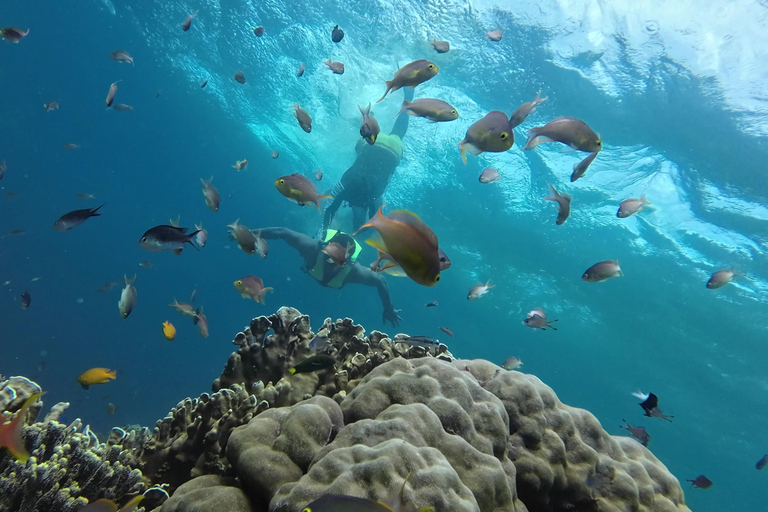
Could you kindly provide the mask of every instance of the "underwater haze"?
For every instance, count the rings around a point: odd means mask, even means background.
[[[652,438],[649,448],[683,484],[688,505],[697,512],[764,510],[768,475],[754,465],[768,449],[768,257],[768,4],[758,0],[610,2],[592,0],[305,2],[239,0],[178,2],[94,1],[55,3],[6,2],[0,10],[0,25],[31,30],[18,44],[0,43],[0,158],[8,167],[0,186],[0,320],[0,374],[29,376],[44,388],[47,402],[71,401],[65,419],[81,418],[99,433],[134,423],[150,427],[183,397],[207,392],[233,350],[232,338],[255,318],[287,305],[309,315],[316,330],[326,317],[349,317],[370,330],[437,337],[459,358],[484,358],[499,364],[514,355],[570,405],[590,410],[610,434],[623,435],[622,420],[646,427]],[[372,287],[348,286],[340,290],[321,287],[302,270],[304,262],[285,242],[271,239],[269,257],[248,256],[229,240],[227,225],[237,220],[251,228],[283,226],[315,237],[323,217],[313,205],[300,208],[274,189],[277,177],[322,169],[321,193],[327,192],[353,162],[360,133],[360,106],[373,101],[373,114],[388,134],[404,97],[401,89],[377,104],[397,68],[417,59],[429,59],[440,67],[438,75],[415,88],[416,97],[443,98],[461,114],[456,121],[434,123],[412,116],[403,143],[403,158],[384,195],[385,211],[403,208],[417,213],[433,230],[452,264],[435,287],[420,286],[407,277],[386,276],[391,297],[403,320],[397,328],[383,322],[381,301]],[[458,146],[470,125],[494,109],[510,114],[539,91],[549,98],[516,130],[511,150],[461,158]],[[581,180],[570,182],[572,167],[587,155],[554,143],[523,151],[527,130],[562,115],[583,119],[602,139],[604,147]],[[199,252],[188,246],[181,255],[147,252],[137,243],[145,230],[179,216],[185,228],[200,222],[209,232],[208,244]],[[186,302],[195,288],[211,328],[205,340],[190,320],[167,307],[175,298]],[[274,288],[263,305],[241,298],[231,283],[252,273]],[[65,233],[51,228],[62,213],[103,204],[100,215]],[[619,260],[624,275],[597,284],[580,279],[589,266],[607,259]],[[117,369],[117,380],[83,390],[75,378],[92,366]],[[124,277],[136,274],[137,304],[128,318],[121,318],[117,306]],[[549,183],[572,196],[570,218],[557,226],[554,202],[544,200]],[[635,391],[654,392],[671,422],[643,416]],[[558,330],[537,331],[522,325],[528,310],[543,308]],[[619,201],[644,194],[651,203],[633,217],[617,218]],[[205,206],[200,179],[212,177],[222,197],[218,213]],[[718,290],[705,287],[712,272],[732,268],[744,275]],[[304,133],[290,111],[297,102],[313,117],[312,133]],[[117,102],[133,105],[133,111],[105,110],[104,97],[117,81]],[[469,287],[490,280],[495,286],[480,300],[467,301]],[[351,232],[351,209],[341,207],[332,226]],[[685,481],[704,474],[715,483],[711,489],[690,488]],[[502,180],[484,185],[477,178],[487,166],[498,170]],[[436,38],[451,42],[450,52],[439,55],[428,42]],[[345,63],[344,75],[333,74],[322,62],[330,58]],[[109,59],[114,50],[130,51],[134,65]],[[164,320],[178,329],[174,342],[162,337]],[[373,262],[377,251],[363,243],[362,264]],[[338,45],[330,40],[335,23],[347,34]],[[189,32],[180,30],[183,20],[197,11]],[[29,290],[30,308],[19,308],[19,296]],[[502,41],[490,41],[485,33],[503,29]],[[111,280],[120,284],[104,294],[96,290]],[[244,158],[250,162],[240,173],[231,166]],[[60,102],[59,110],[42,109],[51,99]],[[247,83],[232,79],[240,69]]]

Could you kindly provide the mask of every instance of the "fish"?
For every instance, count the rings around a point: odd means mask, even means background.
[[[272,152],[271,156],[273,159],[277,159],[278,158],[280,153],[276,150]]]
[[[84,372],[76,379],[80,384],[83,389],[88,390],[90,385],[103,384],[115,379],[116,379],[116,371],[105,368],[100,368],[96,367],[88,370]]]
[[[2,239],[14,236],[20,236],[25,234],[25,230],[21,229],[16,229],[9,232],[3,233],[0,237]]]
[[[201,337],[205,338],[209,337],[209,333],[208,324],[207,318],[203,311],[203,307],[197,308],[196,315],[193,319],[193,324],[197,325],[199,333]]]
[[[59,108],[59,104],[57,101],[53,100],[43,105],[44,110],[47,111],[58,110]]]
[[[7,171],[7,165],[5,160],[4,159],[1,163],[0,161],[0,179],[1,181],[4,177]]]
[[[425,303],[425,307],[437,307],[438,305],[438,301],[433,301],[426,304]]]
[[[433,512],[435,507],[423,507],[417,510],[410,504],[405,503],[404,494],[405,487],[412,473],[409,473],[406,477],[401,488],[397,489],[385,502],[375,501],[369,499],[350,496],[327,494],[315,500],[302,509],[302,512],[409,512],[413,511],[418,512]]]
[[[435,286],[440,279],[441,265],[438,249],[438,239],[434,232],[414,213],[407,210],[393,210],[387,216],[383,215],[383,204],[372,218],[360,227],[357,232],[369,227],[377,230],[381,238],[370,238],[366,243],[391,256],[391,260],[395,261],[414,282],[426,286]]]
[[[102,285],[97,289],[97,293],[103,293],[108,291],[116,287],[120,283],[117,281],[112,281]]]
[[[571,196],[567,193],[561,194],[555,189],[553,185],[547,184],[551,193],[543,198],[546,200],[555,202],[559,213],[556,219],[556,225],[562,225],[566,221],[570,213]]]
[[[477,284],[471,287],[469,291],[467,296],[467,300],[474,300],[478,299],[488,293],[489,290],[496,286],[491,284],[489,279],[485,284]]]
[[[256,242],[255,246],[257,254],[263,259],[268,256],[269,249],[268,244],[266,240],[260,236],[260,230],[256,234]]]
[[[95,199],[95,195],[91,193],[80,193],[75,196],[76,199],[81,200],[88,200]]]
[[[107,108],[111,107],[114,101],[115,96],[117,91],[117,84],[123,80],[118,80],[110,85],[110,86],[107,97],[106,96],[105,104]]]
[[[8,27],[0,29],[0,36],[5,40],[13,43],[17,43],[29,34],[29,28],[25,31],[15,27]]]
[[[412,88],[434,77],[439,71],[438,66],[432,62],[424,59],[419,59],[408,64],[399,69],[395,74],[392,80],[384,82],[387,88],[383,96],[377,102],[381,101],[386,97],[388,93],[396,91],[403,87],[407,86]]]
[[[454,337],[454,333],[448,328],[442,326],[438,328],[443,332],[452,337]]]
[[[81,146],[79,144],[73,143],[66,143],[62,145],[62,148],[69,150],[78,149],[80,149]]]
[[[69,230],[81,224],[91,217],[100,216],[99,209],[105,205],[103,203],[100,207],[93,208],[74,210],[63,215],[53,224],[53,229],[61,232]]]
[[[118,111],[133,111],[134,107],[130,105],[122,103],[117,103],[112,106],[112,109]]]
[[[246,83],[246,79],[242,71],[238,70],[233,76],[234,80],[241,84],[245,84]]]
[[[138,495],[125,504],[123,507],[118,510],[118,505],[112,500],[103,498],[95,501],[80,509],[80,512],[135,512],[137,509],[140,502],[144,499],[144,495]]]
[[[479,177],[479,182],[486,184],[492,183],[500,180],[501,177],[496,169],[490,168],[485,168],[481,173]]]
[[[637,392],[632,394],[644,401],[639,404],[644,411],[644,415],[648,417],[653,417],[666,420],[671,422],[671,420],[675,416],[665,416],[658,406],[658,397],[652,393],[645,395]]]
[[[299,65],[299,69],[298,67],[296,75],[298,77],[302,77],[305,71],[306,67],[304,63],[302,63]]]
[[[246,168],[248,164],[248,160],[246,159],[242,159],[244,160],[237,160],[235,164],[230,167],[234,168],[238,171],[240,171]]]
[[[446,122],[458,119],[459,115],[455,108],[448,103],[442,100],[431,98],[420,98],[410,101],[404,100],[400,110],[397,115],[407,111],[409,115],[416,117],[422,117],[435,122]]]
[[[165,338],[169,341],[174,341],[176,334],[176,329],[169,321],[165,321],[162,325],[162,331]]]
[[[247,254],[252,255],[256,252],[256,244],[257,242],[256,237],[253,233],[247,226],[239,224],[239,218],[234,223],[226,226],[233,229],[229,232],[237,242],[239,247]]]
[[[293,113],[298,122],[299,126],[307,133],[310,133],[312,129],[312,119],[309,115],[304,109],[300,107],[300,102],[290,107],[293,109]]]
[[[734,277],[744,277],[744,275],[735,271],[734,269],[722,269],[713,273],[708,281],[707,280],[706,287],[709,289],[716,289],[721,287],[733,281]]]
[[[691,480],[685,480],[692,483],[692,487],[696,487],[702,489],[707,489],[713,486],[713,482],[704,475],[698,475],[695,479]]]
[[[200,87],[201,89],[206,87],[208,83],[208,79],[205,79],[202,83],[201,81]]]
[[[578,163],[574,164],[573,171],[570,178],[570,182],[574,182],[585,174],[589,166],[594,160],[598,153],[597,151],[592,153]]]
[[[345,65],[341,62],[333,62],[331,58],[329,58],[328,61],[321,62],[324,64],[335,74],[343,74],[345,71]]]
[[[300,173],[295,173],[290,175],[284,176],[275,180],[275,186],[280,193],[290,200],[302,206],[313,202],[319,211],[322,211],[320,207],[320,201],[323,199],[332,199],[333,196],[318,194],[317,189],[314,183]]]
[[[117,62],[124,63],[129,63],[134,64],[134,60],[132,56],[128,52],[120,50],[116,50],[109,55],[109,58]]]
[[[650,442],[651,438],[647,431],[644,427],[635,427],[630,425],[626,420],[621,420],[625,423],[619,427],[628,431],[632,437],[639,441],[642,445],[647,447],[649,442]]]
[[[139,241],[139,245],[146,250],[153,252],[173,251],[177,255],[181,254],[185,244],[188,244],[197,250],[199,250],[192,241],[198,233],[197,230],[188,234],[186,232],[188,228],[168,225],[158,225],[146,231]]]
[[[205,198],[205,202],[209,209],[214,212],[218,212],[220,205],[220,196],[218,191],[212,184],[213,176],[207,180],[201,179],[203,186],[202,192],[203,192]]]
[[[362,115],[360,133],[364,140],[370,145],[374,144],[378,135],[380,132],[380,128],[377,120],[370,114],[371,106],[370,101],[365,109],[357,105]]]
[[[191,294],[189,299],[190,303],[194,302],[197,296],[198,290],[196,287]]]
[[[130,281],[125,274],[124,276],[125,287],[121,290],[121,296],[118,303],[119,312],[124,319],[128,317],[135,306],[137,298],[137,292],[133,284],[136,278],[136,274]]]
[[[316,181],[321,181],[323,177],[323,173],[321,169],[318,168],[315,172],[315,177]]]
[[[331,38],[334,43],[338,43],[342,40],[344,36],[344,31],[338,26],[340,25],[335,25],[333,29],[332,30]]]
[[[524,122],[530,114],[536,110],[538,105],[542,103],[548,99],[548,97],[541,97],[541,91],[538,91],[535,98],[531,101],[522,104],[511,114],[509,121],[512,128],[515,128]]]
[[[540,308],[536,308],[527,313],[526,319],[522,323],[524,325],[533,329],[539,329],[544,330],[548,327],[553,330],[558,330],[550,324],[559,320],[548,321],[546,313]]]
[[[766,467],[766,464],[768,464],[768,454],[765,454],[755,465],[756,470],[761,470]]]
[[[634,215],[638,212],[643,210],[643,206],[653,204],[646,200],[646,195],[642,194],[640,198],[629,198],[620,202],[619,208],[616,214],[618,218],[625,218]]]
[[[31,303],[31,296],[30,294],[26,289],[24,293],[20,295],[20,306],[22,310],[26,310],[30,307]]]
[[[202,224],[195,224],[195,228],[197,231],[195,238],[195,240],[200,247],[204,248],[207,242],[208,238],[208,231],[203,228]]]
[[[620,277],[624,275],[620,267],[618,260],[604,260],[593,265],[585,271],[582,277],[583,281],[592,283],[601,282],[613,277]]]
[[[529,137],[523,149],[528,150],[533,149],[542,143],[551,142],[560,142],[570,146],[575,149],[590,152],[599,152],[602,148],[602,141],[600,135],[595,133],[584,121],[571,117],[559,117],[540,127],[536,127],[528,130]]]
[[[423,336],[411,336],[404,334],[396,334],[392,342],[399,343],[406,343],[412,345],[419,346],[425,348],[437,348],[440,344],[438,340],[429,337]]]
[[[433,46],[434,50],[438,53],[447,53],[450,49],[450,43],[447,41],[437,40],[433,40],[428,43]]]
[[[0,448],[6,448],[18,463],[26,463],[30,456],[26,448],[22,433],[25,422],[27,418],[27,412],[30,406],[41,397],[45,393],[36,393],[27,398],[12,420],[6,423],[4,414],[0,416]]]
[[[262,37],[265,31],[265,29],[263,26],[259,26],[255,28],[254,27],[253,33],[258,37]]]
[[[183,302],[182,303],[178,302],[174,296],[174,302],[168,305],[169,307],[173,307],[176,311],[186,316],[195,317],[197,313],[193,305],[189,303]]]
[[[116,411],[116,405],[112,403],[108,403],[106,407],[106,411],[108,415],[114,415]]]
[[[515,370],[521,366],[523,366],[523,362],[516,357],[513,356],[506,358],[502,366],[502,368],[509,371]]]
[[[234,281],[233,285],[243,298],[249,298],[261,304],[265,305],[265,296],[268,291],[274,291],[274,288],[270,287],[264,287],[262,279],[252,275],[248,275],[240,279]]]
[[[315,352],[323,350],[328,347],[327,330],[325,335],[319,334],[314,337],[310,342],[308,347],[311,351]]]
[[[292,375],[298,373],[308,373],[332,367],[336,362],[335,358],[326,354],[317,354],[306,359],[293,367],[289,368],[288,372]]]
[[[466,153],[467,151],[476,156],[485,152],[503,152],[508,150],[513,146],[514,140],[514,135],[510,124],[505,114],[500,111],[490,111],[485,117],[471,125],[467,131],[463,140],[457,144],[460,149],[462,161],[466,164]]]
[[[182,24],[181,27],[183,31],[188,31],[191,27],[192,22],[195,17],[196,17],[197,13],[198,12],[194,12],[194,13],[189,14]]]
[[[154,266],[154,264],[150,261],[146,260],[139,263],[139,266],[143,268],[153,268]]]
[[[501,30],[494,30],[486,33],[485,36],[488,39],[492,41],[497,42],[501,41],[503,36],[503,31]]]

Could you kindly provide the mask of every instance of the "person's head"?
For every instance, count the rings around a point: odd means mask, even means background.
[[[347,261],[351,260],[352,257],[356,251],[357,244],[352,236],[346,233],[338,231],[327,241],[327,244],[334,242],[347,249],[346,255]]]

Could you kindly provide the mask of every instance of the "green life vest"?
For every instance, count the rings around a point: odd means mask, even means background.
[[[353,238],[355,245],[355,249],[353,253],[348,259],[346,265],[340,269],[326,282],[325,270],[326,260],[327,256],[321,251],[319,251],[314,266],[307,272],[322,285],[333,288],[341,288],[345,280],[363,247]],[[323,242],[328,243],[338,233],[338,230],[328,229],[324,238]]]

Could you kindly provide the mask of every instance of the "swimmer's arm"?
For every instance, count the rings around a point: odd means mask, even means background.
[[[345,282],[366,285],[376,287],[384,309],[384,319],[390,321],[396,326],[401,318],[396,314],[400,311],[393,308],[387,283],[384,277],[380,274],[358,264],[354,264]]]
[[[282,227],[270,227],[253,230],[251,231],[256,235],[266,239],[279,239],[283,240],[299,252],[304,259],[308,261],[312,260],[317,257],[317,254],[320,249],[320,242],[304,234]]]

